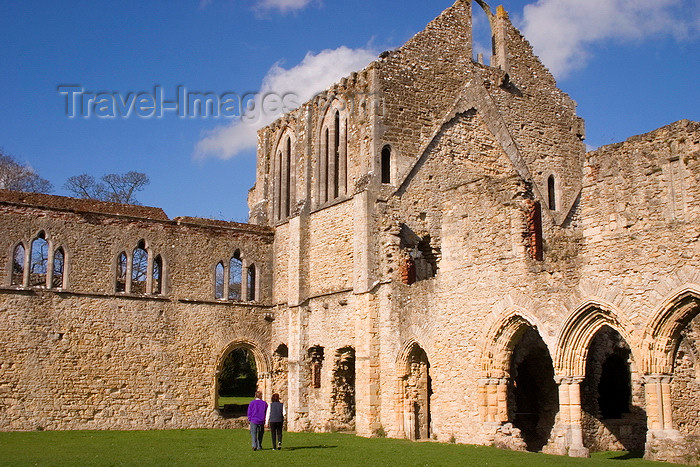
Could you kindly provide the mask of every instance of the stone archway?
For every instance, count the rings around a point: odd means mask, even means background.
[[[261,391],[264,397],[270,397],[269,372],[269,363],[257,345],[248,341],[237,341],[228,345],[221,354],[217,366],[215,380],[214,405],[221,415],[227,418],[237,418],[246,416],[248,402],[254,397],[256,391]]]
[[[700,462],[699,437],[700,423],[698,409],[700,402],[700,370],[698,370],[698,354],[700,318],[700,288],[695,285],[685,287],[673,295],[662,304],[646,326],[644,341],[645,357],[644,361],[646,402],[648,411],[648,430],[645,457],[652,460],[662,460],[687,463]]]
[[[598,329],[591,340],[587,350],[585,376],[580,386],[581,396],[582,420],[584,446],[593,451],[609,451],[619,450],[636,451],[643,450],[646,436],[646,413],[644,407],[643,387],[640,378],[632,376],[636,369],[630,346],[618,331],[606,324]]]
[[[429,439],[432,433],[431,426],[430,401],[432,394],[432,386],[429,361],[425,351],[418,343],[413,342],[406,347],[400,367],[399,385],[400,385],[402,421],[404,434],[407,438],[412,440]]]
[[[693,436],[700,441],[700,312],[681,330],[675,355],[673,371],[671,382],[671,394],[673,427],[685,436]]]
[[[536,452],[540,452],[548,442],[554,425],[559,406],[558,387],[554,378],[554,369],[549,350],[537,331],[529,326],[522,334],[519,340],[513,349],[510,364],[510,375],[508,387],[508,421],[519,431],[526,450]]]

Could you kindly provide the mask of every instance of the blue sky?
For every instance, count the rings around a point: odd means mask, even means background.
[[[54,194],[68,195],[62,187],[67,177],[85,172],[95,176],[134,170],[148,173],[152,183],[138,196],[142,204],[162,207],[170,217],[188,215],[239,221],[247,220],[247,191],[254,184],[255,152],[250,146],[256,125],[225,117],[180,118],[175,111],[163,111],[161,116],[139,117],[133,110],[127,118],[67,117],[67,95],[58,93],[58,85],[75,85],[87,92],[110,93],[129,103],[129,93],[153,95],[158,85],[165,100],[175,100],[179,85],[189,92],[209,92],[219,96],[269,91],[309,96],[353,70],[360,69],[381,51],[400,46],[452,3],[448,0],[355,0],[292,0],[66,1],[1,1],[0,9],[0,146],[54,184]],[[700,121],[700,3],[695,0],[539,0],[502,3],[556,77],[561,88],[579,103],[578,114],[587,120],[587,144],[592,147],[617,142],[683,118]],[[477,16],[477,43],[485,44],[485,17]],[[110,115],[110,109],[103,106],[102,115]]]

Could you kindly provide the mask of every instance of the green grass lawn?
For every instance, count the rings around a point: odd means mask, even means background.
[[[154,466],[199,465],[203,466],[222,465],[319,466],[324,465],[339,466],[452,466],[456,465],[479,466],[515,466],[571,465],[607,466],[669,465],[644,461],[624,453],[596,453],[592,459],[577,459],[539,454],[508,451],[485,447],[388,439],[366,439],[347,434],[284,433],[283,451],[271,450],[269,433],[265,434],[263,451],[252,452],[248,430],[170,430],[164,431],[79,431],[45,432],[0,432],[0,466],[46,465],[57,466],[114,466],[143,465]]]
[[[218,399],[218,406],[221,408],[225,404],[232,404],[245,405],[249,404],[255,397],[239,396],[220,396]]]

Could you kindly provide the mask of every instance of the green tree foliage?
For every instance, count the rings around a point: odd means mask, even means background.
[[[50,193],[53,189],[52,184],[47,180],[40,177],[30,166],[20,164],[13,156],[6,154],[0,148],[0,189],[16,191],[42,193]]]
[[[257,384],[257,370],[254,357],[251,352],[243,348],[237,348],[230,352],[225,358],[219,378],[219,396],[253,396],[255,392]]]
[[[126,204],[140,204],[134,194],[142,189],[151,182],[146,174],[139,172],[131,171],[124,174],[109,174],[102,176],[98,182],[93,176],[86,174],[82,174],[69,177],[63,187],[78,197],[85,199],[91,199]]]

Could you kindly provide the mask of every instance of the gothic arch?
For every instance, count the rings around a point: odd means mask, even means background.
[[[591,300],[578,307],[567,319],[558,336],[554,363],[556,374],[560,376],[584,376],[586,371],[586,363],[590,342],[599,330],[604,326],[608,326],[618,332],[630,346],[634,361],[639,362],[638,348],[634,345],[635,341],[630,334],[629,330],[633,329],[631,325],[614,306],[599,300]]]
[[[267,400],[272,395],[270,377],[271,362],[267,355],[262,350],[261,346],[251,340],[245,339],[238,339],[231,342],[218,353],[212,385],[214,389],[212,393],[213,399],[213,405],[215,405],[217,398],[219,377],[225,360],[228,354],[235,349],[239,348],[243,348],[251,352],[255,359],[258,377],[258,389],[263,392],[263,397]]]
[[[271,154],[272,160],[273,212],[273,219],[277,221],[282,221],[290,217],[294,210],[296,203],[296,137],[292,128],[288,124],[279,131]]]
[[[671,374],[673,370],[674,360],[678,345],[681,331],[696,316],[700,313],[700,288],[696,285],[689,285],[677,291],[665,300],[661,304],[655,311],[644,329],[642,369],[645,374]]]
[[[504,378],[509,374],[510,360],[512,352],[520,337],[529,328],[538,329],[534,319],[521,309],[510,309],[487,331],[484,346],[482,350],[481,369],[482,378]]]
[[[406,438],[415,440],[422,439],[429,439],[431,435],[431,406],[432,386],[430,372],[430,360],[424,347],[420,345],[417,339],[409,338],[400,350],[397,360],[397,393],[398,397],[396,407],[397,420],[400,431]]]
[[[315,182],[313,186],[315,205],[319,206],[338,198],[342,198],[347,194],[348,166],[348,134],[347,130],[348,120],[348,103],[337,96],[332,96],[320,107],[323,114],[318,122],[316,130],[316,161],[314,169]]]

